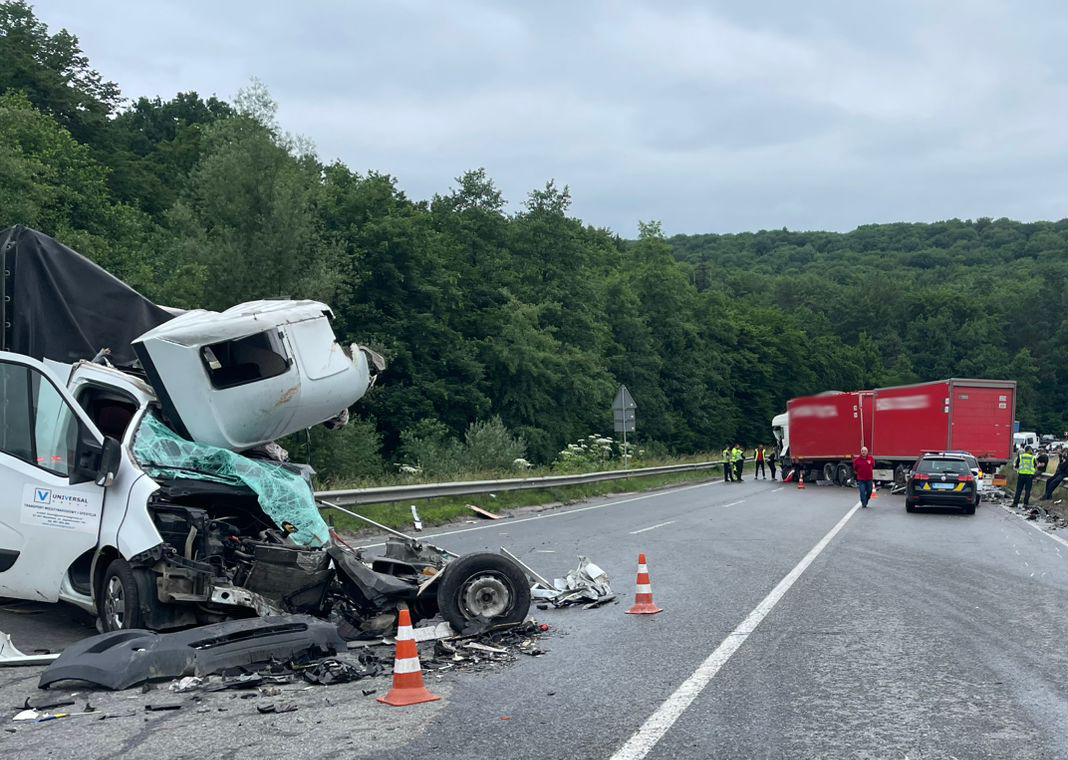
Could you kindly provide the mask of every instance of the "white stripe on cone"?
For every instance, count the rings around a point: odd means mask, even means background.
[[[648,573],[647,565],[645,564],[639,564],[638,569],[638,573]]]
[[[651,584],[638,584],[636,593],[641,594],[651,594]]]
[[[396,659],[394,666],[394,674],[405,674],[419,672],[421,671],[420,663],[418,658],[407,658],[403,659]]]
[[[406,640],[415,640],[414,632],[411,626],[399,626],[396,638],[397,641]]]

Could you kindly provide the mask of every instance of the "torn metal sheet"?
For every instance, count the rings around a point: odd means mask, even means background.
[[[553,585],[558,594],[552,600],[556,606],[562,606],[570,604],[609,601],[605,598],[614,596],[607,573],[597,565],[593,563],[586,557],[580,555],[578,567],[569,572],[564,579],[555,579]]]
[[[41,654],[27,655],[21,652],[13,643],[9,634],[0,632],[0,667],[13,666],[27,666],[48,664],[57,659],[60,654]]]
[[[454,637],[457,633],[448,622],[442,622],[432,626],[426,626],[414,628],[412,632],[416,642],[436,640]]]
[[[160,634],[144,630],[129,630],[107,633],[85,639],[72,645],[40,676],[39,687],[44,688],[64,680],[83,681],[116,690],[153,680],[208,675],[220,671],[275,659],[285,660],[301,654],[331,655],[346,648],[334,625],[309,616],[293,615],[231,621],[172,633]]]

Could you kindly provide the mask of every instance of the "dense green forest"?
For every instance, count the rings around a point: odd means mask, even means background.
[[[162,305],[220,309],[248,299],[279,296],[317,298],[334,306],[339,337],[373,346],[387,357],[390,367],[377,388],[354,409],[359,419],[338,436],[314,432],[319,467],[334,477],[374,476],[391,461],[413,460],[482,429],[471,423],[498,419],[512,437],[505,449],[548,464],[570,440],[611,430],[610,402],[619,383],[627,383],[638,403],[639,440],[647,451],[687,453],[770,439],[769,420],[795,395],[955,376],[1007,377],[1021,382],[1019,416],[1025,427],[1059,433],[1068,427],[1068,222],[1022,224],[1007,220],[866,226],[849,233],[766,231],[751,234],[666,237],[657,222],[643,223],[635,242],[587,225],[569,213],[570,190],[552,181],[532,190],[513,213],[487,173],[475,168],[430,199],[409,199],[390,174],[321,161],[307,141],[284,133],[267,90],[255,82],[229,102],[187,91],[169,98],[129,97],[95,71],[72,33],[47,29],[24,2],[0,2],[0,228],[19,223],[42,230],[91,258]]]

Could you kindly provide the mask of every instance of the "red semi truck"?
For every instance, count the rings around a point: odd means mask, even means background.
[[[902,481],[909,467],[923,451],[967,451],[976,457],[984,468],[992,468],[1011,459],[1015,414],[1016,382],[1010,381],[975,379],[949,379],[919,384],[849,392],[834,391],[789,400],[787,413],[776,416],[772,422],[785,468],[798,463],[804,470],[806,480],[824,479],[844,484],[852,481],[851,459],[866,445],[876,460],[876,481]]]

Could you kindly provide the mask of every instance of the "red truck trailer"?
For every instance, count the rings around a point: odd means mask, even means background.
[[[800,464],[807,479],[825,479],[844,484],[852,481],[851,459],[862,446],[867,446],[876,460],[876,480],[902,480],[908,468],[923,451],[968,451],[988,469],[1009,461],[1012,451],[1012,434],[1015,418],[1016,382],[978,379],[949,379],[925,383],[846,393],[833,392],[790,400],[787,415],[779,415],[773,422],[785,465]]]

